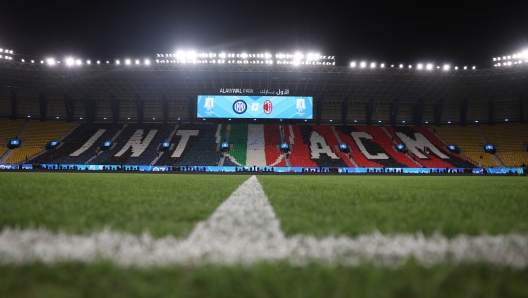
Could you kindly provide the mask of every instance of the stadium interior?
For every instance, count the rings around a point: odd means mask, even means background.
[[[205,63],[158,63],[70,64],[0,61],[0,164],[77,164],[100,165],[231,166],[360,168],[498,168],[525,167],[528,163],[528,128],[524,118],[528,111],[527,65],[523,64],[483,69],[385,67],[373,64],[369,67],[341,67],[333,64],[295,63],[243,65],[213,65]],[[204,117],[197,102],[203,94],[227,94],[231,96],[293,95],[310,96],[310,116],[293,119],[270,117],[264,119],[216,117]],[[265,106],[271,114],[272,104]],[[259,108],[258,104],[247,109]]]

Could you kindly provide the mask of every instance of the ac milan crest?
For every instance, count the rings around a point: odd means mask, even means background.
[[[272,111],[272,102],[270,100],[266,100],[264,103],[263,107],[264,111],[266,114],[270,114]]]

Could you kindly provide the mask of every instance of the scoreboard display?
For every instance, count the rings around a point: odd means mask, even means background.
[[[313,97],[309,96],[247,96],[225,95],[198,95],[197,102],[197,118],[237,118],[241,119],[245,118],[262,119],[313,119]]]

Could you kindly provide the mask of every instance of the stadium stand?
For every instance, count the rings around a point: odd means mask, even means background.
[[[207,166],[216,166],[222,155],[222,152],[217,149],[216,137],[217,125],[206,124],[204,125],[183,125],[183,123],[177,131],[185,130],[199,130],[198,135],[189,137],[189,140],[181,156],[174,164],[178,166],[186,165]],[[179,137],[181,141],[181,136],[179,136]],[[158,162],[157,164],[162,164]],[[178,135],[178,132],[175,134]]]
[[[136,131],[138,128],[138,124],[128,124],[127,126],[123,125],[122,129],[116,133],[117,137],[114,136],[113,144],[112,147],[99,153],[96,157],[92,159],[89,163],[94,164],[123,164],[128,159],[131,154],[131,148],[129,148],[125,154],[120,157],[115,157],[115,154],[121,150]],[[105,139],[101,140],[105,142]]]
[[[421,164],[423,167],[434,168],[473,167],[473,164],[461,159],[457,158],[449,153],[443,146],[438,146],[435,144],[442,144],[440,140],[430,133],[423,134],[426,130],[417,131],[416,128],[408,126],[399,126],[397,127],[386,127],[387,131],[400,143],[406,144],[409,147],[408,143],[412,143],[413,148],[409,148],[410,154],[414,160]],[[401,139],[407,137],[407,142]]]
[[[330,126],[323,127],[322,126],[301,125],[303,126],[299,126],[303,143],[307,144],[310,148],[310,159],[317,164],[318,167],[346,167],[349,165],[336,154],[336,146],[337,141]],[[332,139],[333,149],[328,141],[329,137],[333,137]],[[319,131],[323,132],[325,135],[324,137]]]
[[[2,147],[10,140],[16,137],[17,137],[25,122],[24,120],[11,120],[4,118],[0,118],[0,143]]]
[[[32,160],[32,163],[36,163],[45,164],[49,163],[62,164],[73,164],[75,163],[80,164],[85,162],[89,158],[82,159],[81,155],[86,151],[89,154],[94,155],[95,148],[91,149],[92,145],[97,144],[98,147],[102,142],[101,137],[104,136],[104,132],[110,129],[113,125],[100,123],[96,124],[92,124],[82,123],[64,139],[58,148],[50,150],[37,157]],[[93,139],[91,145],[86,143],[91,139]],[[96,139],[92,137],[96,134],[100,137]],[[75,152],[77,152],[77,156],[69,156]],[[85,148],[82,147],[85,145],[90,145]]]
[[[137,157],[131,156],[124,164],[131,165],[148,165],[160,154],[159,147],[162,142],[168,138],[174,127],[173,125],[169,126],[169,125],[165,126],[161,124],[150,124],[143,127],[144,131],[143,136],[144,136],[150,131],[156,130],[157,131],[154,137],[149,144],[146,144],[144,150],[141,155]]]
[[[265,150],[266,164],[268,166],[286,166],[286,162],[283,153],[278,149],[280,144],[282,143],[281,134],[280,132],[281,126],[274,124],[266,124],[264,127]]]
[[[497,152],[496,154],[502,162],[506,167],[526,167],[528,164],[528,152]]]
[[[344,161],[347,167],[355,167],[355,165],[351,162],[346,154],[338,150],[340,142],[338,140],[332,126],[324,125],[316,125],[312,127],[314,128],[313,129],[323,136],[326,140],[328,144],[335,154]]]
[[[341,139],[344,143],[348,144],[351,150],[350,157],[357,163],[359,167],[372,168],[382,168],[382,165],[373,161],[368,160],[360,151],[358,147],[355,142],[351,136],[351,132],[355,132],[357,130],[353,127],[350,126],[346,127],[340,127],[336,128],[336,130]]]
[[[318,164],[311,159],[311,154],[310,150],[309,145],[304,142],[301,131],[300,126],[296,125],[288,125],[288,129],[285,129],[285,135],[286,139],[290,141],[290,145],[291,151],[288,155],[289,161],[292,167],[318,167]]]
[[[227,153],[224,165],[229,166],[243,166],[247,165],[249,166],[253,166],[253,164],[247,164],[246,160],[247,158],[248,127],[248,124],[234,124],[230,126],[228,142],[232,145],[232,150]]]
[[[45,150],[45,145],[51,141],[60,139],[78,124],[74,122],[70,123],[66,122],[49,122],[29,121],[27,124],[22,134],[19,138],[21,141],[21,148],[14,149],[7,159],[6,158],[5,163],[15,164],[28,161],[29,159]]]
[[[442,126],[433,128],[439,136],[447,143],[456,145],[461,150],[461,154],[474,162],[478,165],[485,167],[498,167],[498,165],[494,158],[488,153],[483,152],[482,147],[485,145],[480,134],[475,126],[468,126],[464,127],[460,126]]]
[[[387,158],[383,159],[375,159],[376,162],[381,164],[385,167],[399,168],[404,167],[420,167],[420,165],[415,162],[403,153],[397,152],[393,140],[391,140],[385,131],[379,126],[355,126],[357,132],[363,132],[373,137],[369,140],[360,137],[360,140],[367,150],[370,155],[378,154],[382,155],[385,154]]]
[[[438,148],[444,154],[450,157],[448,162],[454,166],[460,168],[464,168],[464,167],[468,168],[476,166],[474,162],[461,155],[457,153],[449,152],[446,148],[446,144],[435,134],[427,127],[418,127],[414,126],[413,130],[422,134]]]

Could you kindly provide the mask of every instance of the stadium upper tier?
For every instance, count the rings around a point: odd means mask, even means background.
[[[524,115],[528,115],[528,104],[522,104],[528,97],[528,64],[523,64],[505,68],[455,70],[431,69],[386,68],[291,65],[199,65],[175,64],[127,65],[123,64],[53,65],[7,61],[0,61],[0,116],[33,117],[44,117],[49,119],[66,118],[70,110],[75,121],[86,117],[90,108],[86,101],[94,101],[95,119],[101,121],[115,117],[111,107],[118,101],[118,120],[138,120],[138,100],[144,105],[144,119],[162,119],[166,110],[169,120],[186,120],[196,113],[196,95],[231,93],[236,88],[235,94],[260,95],[264,92],[276,93],[287,90],[290,95],[314,96],[314,113],[322,121],[341,121],[343,104],[347,103],[347,121],[364,123],[366,106],[372,102],[372,120],[389,122],[390,104],[397,101],[399,110],[396,121],[409,123],[413,117],[412,104],[421,104],[421,123],[434,121],[434,105],[443,104],[442,122],[459,122],[461,103],[467,102],[467,122],[487,121],[490,101],[494,101],[493,108],[496,121],[519,121],[522,106]]]

